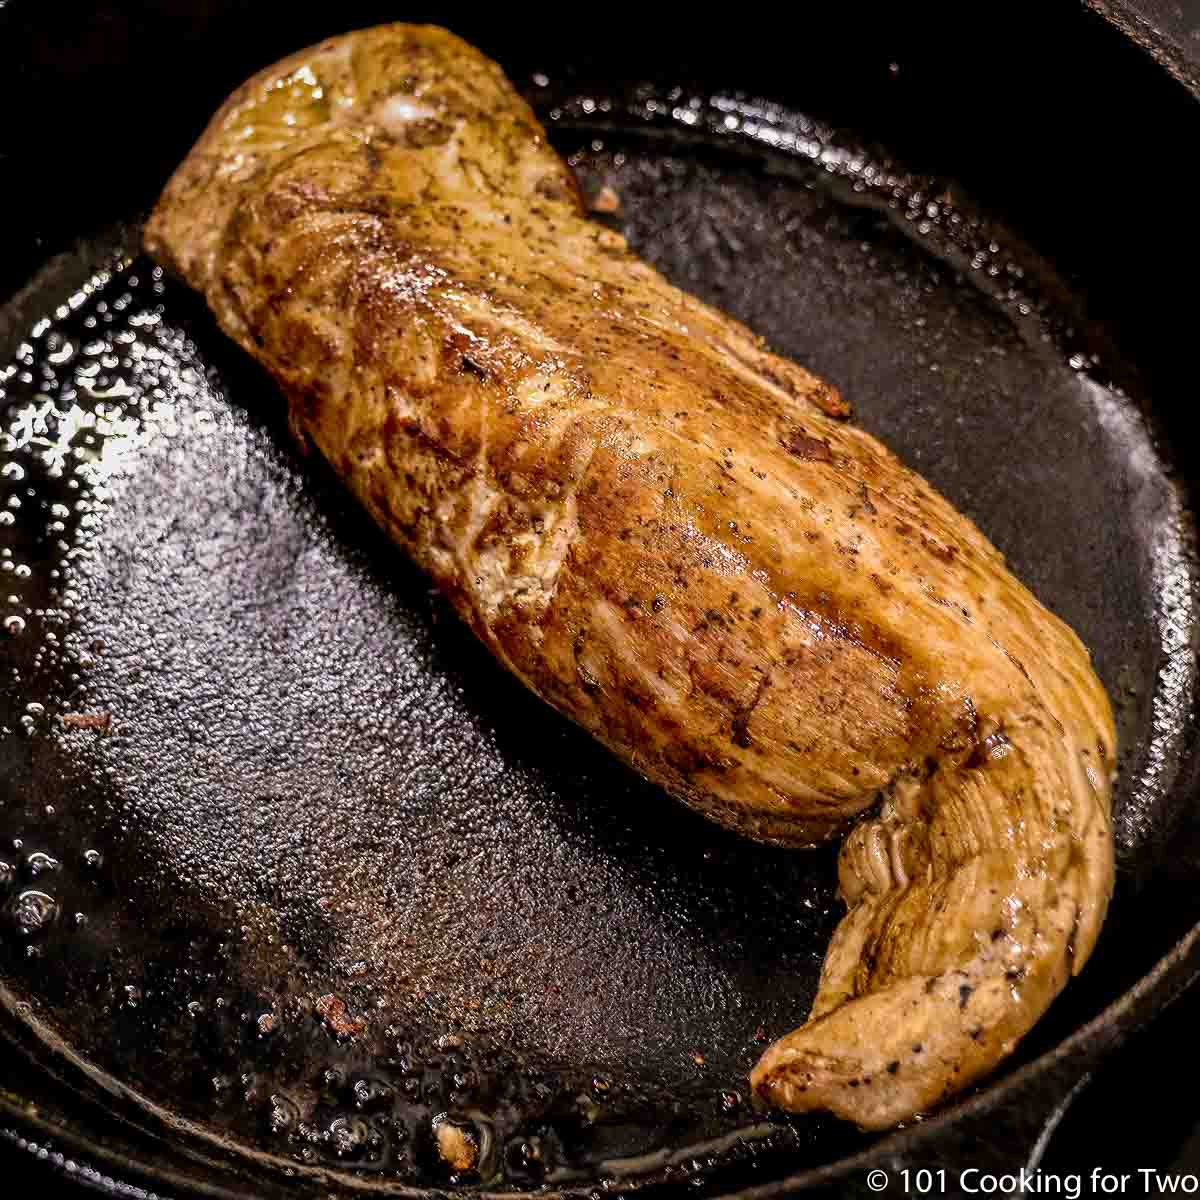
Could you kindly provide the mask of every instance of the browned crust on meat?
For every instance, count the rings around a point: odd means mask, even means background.
[[[1005,1054],[1091,950],[1107,903],[1113,862],[1107,816],[1114,737],[1110,708],[1079,640],[1014,578],[979,530],[869,435],[841,420],[849,410],[833,388],[772,353],[743,326],[672,287],[630,253],[620,235],[587,220],[574,179],[498,68],[449,33],[398,24],[336,38],[260,73],[230,97],[170,183],[146,230],[146,246],[205,294],[224,329],[272,372],[288,398],[294,428],[327,457],[383,528],[433,576],[494,655],[537,693],[678,798],[750,836],[802,846],[840,834],[866,810],[842,852],[842,891],[852,908],[831,948],[813,1021],[769,1050],[755,1076],[760,1092],[791,1108],[828,1107],[867,1125],[886,1124],[938,1100]],[[975,996],[991,998],[994,1036],[972,1038],[967,1014],[949,1023],[932,1067],[889,1071],[861,1065],[934,1017],[964,971]],[[1014,903],[1037,916],[1033,926],[1001,917]],[[977,944],[979,927],[1004,935]]]

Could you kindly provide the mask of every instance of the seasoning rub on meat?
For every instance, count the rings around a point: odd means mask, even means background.
[[[839,889],[849,909],[832,939],[812,1014],[767,1050],[752,1075],[760,1096],[788,1110],[828,1109],[865,1127],[885,1127],[937,1104],[1006,1057],[1093,950],[1114,872],[1108,803],[1115,758],[1111,709],[1079,639],[1020,585],[979,530],[873,438],[849,423],[837,393],[801,367],[773,355],[742,325],[669,285],[613,232],[587,219],[572,175],[497,65],[439,28],[391,25],[338,37],[269,67],[231,95],[170,182],[145,230],[145,246],[204,295],[224,330],[272,373],[287,399],[294,428],[329,460],[378,523],[434,578],[495,657],[531,689],[677,798],[751,837],[800,846],[843,835]]]

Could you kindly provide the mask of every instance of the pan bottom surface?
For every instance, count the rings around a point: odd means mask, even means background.
[[[149,1125],[175,1119],[172,1137],[219,1140],[299,1173],[328,1168],[378,1182],[526,1186],[705,1164],[766,1146],[813,1165],[864,1142],[832,1120],[770,1118],[750,1106],[745,1077],[766,1043],[803,1020],[836,919],[834,849],[798,853],[751,845],[709,825],[639,780],[510,680],[323,469],[291,444],[274,386],[227,344],[197,300],[138,255],[133,225],[52,262],[4,315],[20,333],[6,369],[0,487],[0,1007],[34,1053],[129,1092]],[[843,390],[859,419],[978,522],[1037,595],[1079,631],[1118,707],[1123,761],[1115,825],[1127,888],[1166,817],[1194,699],[1194,572],[1187,496],[1161,452],[1136,371],[1051,269],[971,208],[950,181],[914,177],[834,131],[770,104],[673,92],[571,96],[538,79],[530,94],[585,187],[636,248],[681,286],[725,308]],[[1072,985],[1070,1015],[1093,1015],[1115,995],[1103,970]],[[440,1129],[475,1161],[457,1174],[437,1153]],[[1046,1046],[1069,1027],[1056,1009],[1030,1043]]]

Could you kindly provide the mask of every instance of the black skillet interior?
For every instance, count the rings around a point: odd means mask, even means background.
[[[1067,2],[887,16],[861,3],[785,18],[764,10],[668,20],[609,6],[582,25],[356,3],[303,11],[223,2],[102,5],[71,13],[18,1],[0,13],[6,251],[0,270],[0,385],[7,393],[0,464],[0,882],[0,998],[13,1047],[0,1115],[34,1099],[59,1138],[152,1162],[156,1172],[299,1188],[329,1169],[378,1183],[585,1186],[598,1175],[695,1174],[711,1188],[768,1180],[896,1145],[820,1119],[768,1120],[748,1106],[744,1076],[764,1043],[802,1018],[836,914],[832,851],[801,855],[751,846],[707,826],[631,776],[504,676],[316,463],[295,453],[271,385],[223,341],[198,302],[135,255],[136,222],[219,100],[250,71],[323,35],[384,19],[434,19],[482,45],[527,93],[592,195],[608,184],[622,201],[611,221],[674,280],[735,314],[843,389],[862,420],[977,520],[1034,590],[1081,632],[1118,707],[1124,755],[1117,817],[1121,888],[1097,956],[1019,1053],[1030,1063],[1123,993],[1200,918],[1193,795],[1196,572],[1191,554],[1190,285],[1199,273],[1185,152],[1200,132],[1196,101],[1096,16]],[[433,1150],[432,1119],[444,1113],[480,1143],[483,1173],[448,1176]],[[113,1113],[150,1132],[144,1144]]]

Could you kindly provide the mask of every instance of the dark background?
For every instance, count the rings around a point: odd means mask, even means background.
[[[1093,1168],[1134,1177],[1127,1194],[1137,1194],[1138,1168],[1200,1174],[1200,1097],[1194,1087],[1200,1065],[1200,989],[1192,988],[1149,1029],[1137,1035],[1087,1082],[1050,1140],[1040,1167],[1049,1174],[1090,1173]],[[1093,6],[1111,16],[1152,54],[1172,56],[1171,69],[1194,88],[1200,87],[1200,0],[1095,0]],[[52,1196],[85,1194],[14,1148],[0,1144],[0,1196]]]

